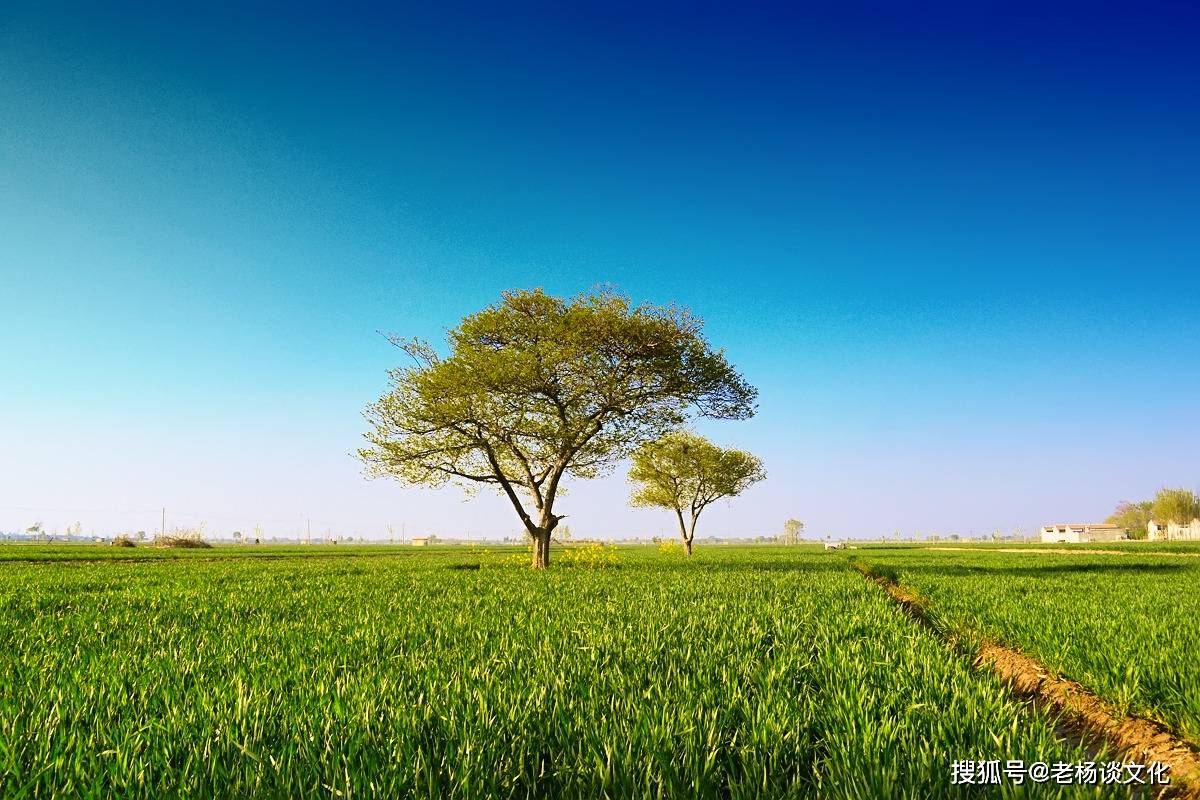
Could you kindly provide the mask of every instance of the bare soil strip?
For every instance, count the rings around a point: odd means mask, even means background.
[[[1113,707],[1078,683],[1053,676],[1045,666],[1016,650],[992,643],[985,643],[974,655],[976,667],[989,667],[1018,695],[1033,700],[1038,706],[1055,710],[1076,733],[1102,741],[1124,758],[1145,764],[1156,761],[1169,765],[1171,782],[1158,797],[1200,800],[1200,755],[1185,741],[1159,722],[1143,718],[1119,714]],[[912,619],[961,652],[964,642],[934,625],[926,611],[927,601],[901,585],[871,572],[869,568],[854,565],[858,571],[884,589]]]
[[[1010,553],[1027,553],[1073,555],[1081,554],[1086,555],[1126,555],[1176,557],[1200,557],[1200,553],[1194,552],[1178,552],[1148,551],[1144,552],[1102,549],[1032,548],[982,548],[960,547],[931,547],[918,548],[925,550],[955,552],[966,551],[978,553],[983,552]]]

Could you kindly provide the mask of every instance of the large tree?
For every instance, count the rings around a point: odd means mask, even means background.
[[[657,440],[644,444],[633,453],[633,464],[628,477],[636,487],[630,502],[635,506],[667,508],[675,513],[686,554],[691,556],[697,521],[703,510],[717,500],[738,495],[751,485],[766,476],[761,460],[748,452],[722,449],[700,436],[686,431],[674,431]]]
[[[562,517],[554,511],[564,478],[591,478],[605,473],[637,447],[698,416],[741,420],[753,415],[756,391],[702,335],[702,321],[681,307],[636,306],[615,291],[601,290],[566,301],[538,291],[505,291],[500,302],[464,319],[449,335],[449,356],[443,357],[424,341],[389,337],[414,360],[413,366],[389,371],[391,389],[366,409],[368,446],[358,452],[371,476],[390,476],[409,484],[434,486],[450,482],[469,488],[493,486],[507,497],[534,543],[533,568],[548,567],[551,536]]]

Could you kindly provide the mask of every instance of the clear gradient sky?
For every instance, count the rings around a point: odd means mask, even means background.
[[[0,530],[82,521],[85,530],[153,529],[165,505],[169,523],[295,535],[309,515],[315,530],[383,537],[387,523],[408,531],[503,536],[519,528],[502,499],[365,481],[355,460],[364,405],[386,389],[384,370],[401,359],[376,331],[434,338],[509,288],[540,287],[564,295],[612,282],[639,300],[685,303],[708,321],[707,334],[762,392],[753,421],[702,425],[700,431],[763,456],[769,480],[702,519],[699,536],[774,533],[792,515],[807,521],[810,536],[983,531],[1103,518],[1118,500],[1146,497],[1162,484],[1200,486],[1200,22],[1188,5],[995,3],[770,6],[507,4],[435,10],[289,4],[238,12],[205,5],[7,3],[0,17]],[[561,505],[575,536],[671,532],[667,514],[627,508],[622,469],[612,479],[574,487]]]

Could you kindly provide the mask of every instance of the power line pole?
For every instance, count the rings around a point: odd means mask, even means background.
[[[160,532],[160,536],[165,537],[165,507],[163,507],[162,512]]]
[[[306,544],[311,544],[311,522],[310,518],[306,515]]]

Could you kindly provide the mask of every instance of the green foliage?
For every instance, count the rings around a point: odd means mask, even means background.
[[[621,550],[621,569],[566,569],[547,575],[505,565],[506,551],[471,551],[472,569],[459,568],[464,552],[393,549],[389,559],[325,554],[263,558],[232,546],[206,555],[130,550],[131,557],[88,564],[9,561],[0,574],[0,786],[9,796],[159,798],[197,797],[576,798],[947,798],[963,796],[948,780],[955,758],[1089,761],[1087,753],[1057,740],[1053,724],[911,624],[877,588],[838,561],[792,548],[717,548],[685,565],[648,548]],[[1093,788],[1047,785],[997,791],[995,796],[1095,797]]]
[[[1119,504],[1113,514],[1108,517],[1105,521],[1110,524],[1115,524],[1123,527],[1132,539],[1145,539],[1148,534],[1147,526],[1152,517],[1152,501],[1130,502],[1125,501]]]
[[[1186,525],[1196,518],[1200,518],[1200,501],[1195,492],[1182,488],[1173,489],[1164,488],[1159,491],[1154,499],[1150,510],[1153,518],[1163,522],[1173,522]]]
[[[722,449],[700,436],[686,431],[672,431],[655,441],[644,444],[633,453],[629,480],[636,486],[631,498],[631,505],[642,507],[659,507],[674,511],[678,519],[682,538],[689,546],[694,534],[695,524],[702,511],[717,500],[738,495],[751,485],[766,478],[761,459],[744,451]],[[685,515],[690,522],[690,526],[685,526]]]

